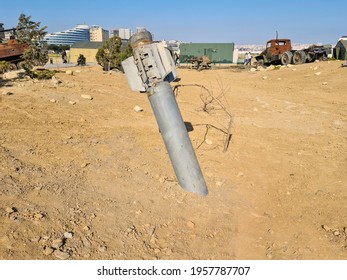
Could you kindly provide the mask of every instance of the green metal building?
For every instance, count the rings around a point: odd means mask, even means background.
[[[334,57],[337,59],[343,60],[347,60],[347,37],[342,37],[338,42],[336,45],[336,47],[334,49]]]
[[[180,63],[188,63],[191,58],[195,57],[199,57],[208,56],[213,64],[220,63],[233,63],[234,43],[180,43]]]

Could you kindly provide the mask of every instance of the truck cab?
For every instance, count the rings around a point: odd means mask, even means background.
[[[273,39],[268,41],[266,45],[266,49],[258,56],[256,58],[258,65],[261,64],[276,64],[276,63],[280,64],[281,62],[281,58],[282,54],[288,51],[292,51],[291,40],[289,39]]]

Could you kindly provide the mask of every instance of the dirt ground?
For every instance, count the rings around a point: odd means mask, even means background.
[[[209,196],[203,197],[185,192],[178,184],[146,94],[130,92],[124,74],[117,72],[104,73],[100,67],[71,68],[73,75],[66,74],[62,67],[55,77],[62,82],[21,79],[13,81],[1,80],[0,101],[0,259],[263,259],[347,259],[347,90],[346,86],[347,68],[340,68],[340,61],[330,61],[253,72],[234,68],[200,71],[179,68],[182,85],[193,84],[205,85],[216,96],[224,92],[234,119],[231,142],[227,152],[223,153],[225,134],[229,118],[216,106],[205,113],[200,95],[204,92],[198,87],[180,87],[177,100],[185,122],[192,124],[193,129],[189,133],[209,190]],[[80,97],[83,93],[91,96],[92,100]],[[142,112],[134,111],[136,105],[143,108]]]

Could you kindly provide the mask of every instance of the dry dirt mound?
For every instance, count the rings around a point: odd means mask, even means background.
[[[0,100],[0,259],[347,259],[346,210],[346,93],[345,84],[346,68],[340,68],[340,62],[321,62],[290,67],[261,71],[208,70],[200,72],[184,69],[179,70],[182,84],[202,84],[217,95],[223,92],[234,115],[234,125],[231,143],[227,152],[222,153],[228,121],[223,111],[216,107],[206,112],[200,97],[202,90],[198,87],[180,87],[177,98],[184,120],[193,127],[189,134],[196,152],[209,189],[209,196],[203,197],[184,192],[178,185],[146,95],[131,92],[122,73],[103,73],[99,67],[72,68],[73,76],[62,71],[56,74],[56,79],[44,82],[23,79],[12,81],[1,81]],[[144,108],[140,113],[133,110],[136,105]]]

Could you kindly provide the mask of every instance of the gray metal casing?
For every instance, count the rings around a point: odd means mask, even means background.
[[[122,66],[126,76],[128,83],[129,86],[132,91],[142,92],[146,92],[146,89],[143,84],[142,80],[139,75],[137,67],[133,56],[131,56],[122,62]]]
[[[154,85],[159,82],[166,81],[170,83],[178,78],[178,74],[176,70],[174,61],[169,50],[161,43],[156,43],[152,44],[146,44],[138,47],[133,57],[130,57],[123,61],[122,64],[129,86],[134,91],[145,92]]]
[[[172,89],[169,83],[178,79],[174,61],[170,51],[164,47],[162,43],[152,43],[150,33],[148,32],[143,32],[132,37],[133,56],[122,62],[123,67],[130,87],[133,91],[147,92],[148,97],[156,119],[176,175],[182,188],[190,192],[205,196],[209,193],[205,182],[185,125]]]
[[[162,136],[177,178],[182,188],[190,192],[205,196],[209,193],[205,182],[196,156],[185,125],[176,100],[175,96],[169,83],[165,81],[166,82],[161,82],[151,89],[153,92],[149,96],[149,100],[154,113]]]

